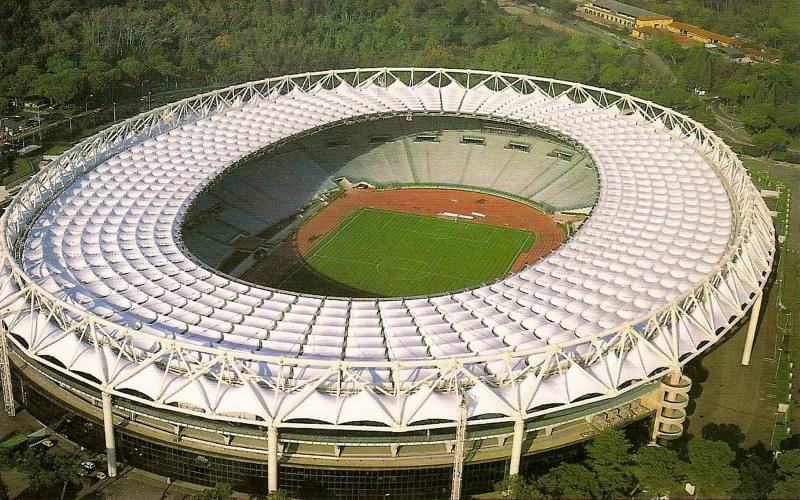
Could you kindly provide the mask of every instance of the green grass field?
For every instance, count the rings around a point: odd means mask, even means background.
[[[314,246],[305,257],[308,264],[317,272],[332,280],[352,288],[380,296],[392,296],[426,294],[458,289],[492,280],[506,273],[520,253],[530,248],[534,240],[533,232],[459,221],[365,208],[349,216]]]

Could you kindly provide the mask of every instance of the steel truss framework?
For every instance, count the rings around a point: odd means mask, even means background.
[[[402,432],[412,429],[455,428],[459,419],[462,394],[469,408],[469,425],[520,421],[611,398],[676,370],[718,341],[747,311],[766,282],[774,254],[774,232],[766,208],[738,158],[714,133],[692,119],[650,102],[595,87],[546,78],[482,71],[409,68],[383,68],[316,72],[267,79],[218,90],[157,108],[104,130],[68,150],[25,185],[1,219],[0,252],[0,315],[7,330],[26,317],[50,324],[54,333],[23,342],[16,336],[7,336],[19,352],[58,372],[115,397],[192,416],[270,427]],[[52,294],[28,276],[21,264],[27,234],[47,205],[86,173],[123,150],[164,133],[258,101],[276,99],[294,92],[309,93],[342,86],[386,88],[398,82],[412,89],[425,85],[440,89],[453,85],[470,92],[482,86],[491,91],[542,95],[623,115],[642,126],[656,126],[697,150],[715,170],[730,199],[732,224],[726,250],[705,279],[697,286],[646,315],[599,333],[531,349],[437,359],[380,361],[320,360],[228,350],[200,345],[177,338],[165,338],[110,322]],[[42,353],[69,335],[88,348],[98,366],[99,381],[72,367],[80,352],[62,366]],[[309,424],[291,420],[298,406],[316,402],[332,405],[337,416],[347,404],[371,415],[368,422],[337,421],[336,415]],[[155,367],[160,374],[158,396],[153,401],[119,388],[129,379]],[[221,400],[233,390],[256,402],[261,411],[233,415],[219,410]],[[201,379],[205,381],[207,401],[194,407],[170,404],[170,398]],[[563,403],[543,408],[530,408],[538,391],[555,379],[563,380]],[[283,367],[319,369],[315,377],[303,380],[285,378],[282,369],[264,376],[247,368],[260,362]],[[374,385],[363,373],[372,370],[391,370],[394,381]],[[473,367],[489,363],[505,363],[506,369],[491,376],[479,375]],[[411,383],[398,379],[401,370],[424,370],[431,375]],[[419,410],[428,403],[444,408],[437,418],[420,419]],[[594,387],[588,398],[571,395],[571,381]],[[509,121],[506,116],[476,115],[442,108],[437,112]],[[689,350],[680,347],[689,329],[700,338]],[[630,363],[639,366],[644,375],[631,379],[622,376]],[[153,349],[139,348],[134,339],[152,340]],[[476,407],[491,406],[491,414],[481,414]],[[537,363],[519,362],[537,358]]]

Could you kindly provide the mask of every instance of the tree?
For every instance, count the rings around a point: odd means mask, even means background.
[[[689,480],[696,488],[696,496],[709,498],[720,497],[726,497],[739,486],[741,481],[737,470],[731,464],[735,458],[735,453],[730,449],[729,445],[721,441],[713,441],[700,439],[690,441],[687,447],[689,462],[684,464],[681,468]]]
[[[500,493],[504,496],[514,499],[537,499],[541,497],[534,484],[532,484],[520,474],[514,475],[507,475],[500,481],[494,485],[494,491]]]
[[[765,29],[762,33],[760,39],[769,46],[774,48],[778,46],[779,42],[786,37],[779,27],[772,26]]]
[[[599,82],[602,87],[615,88],[622,86],[625,78],[625,72],[623,68],[610,64],[606,64],[601,68],[601,72],[599,78]]]
[[[776,125],[785,131],[790,133],[799,129],[800,129],[800,105],[787,103],[787,104],[781,106],[777,106],[771,111],[770,115]]]
[[[556,12],[563,15],[569,14],[575,10],[576,6],[576,2],[572,0],[550,0],[550,8]]]
[[[631,456],[630,451],[632,447],[631,443],[627,440],[623,431],[612,428],[607,428],[597,435],[586,447],[588,458],[587,463],[590,469],[595,473],[597,484],[603,496],[616,497],[629,492],[632,485],[630,473]]]
[[[679,487],[678,472],[680,461],[676,452],[665,447],[659,446],[645,446],[638,450],[634,457],[634,464],[632,468],[632,472],[642,490],[648,493],[648,497],[657,496],[668,496]]]
[[[268,494],[267,500],[290,500],[291,497],[283,490],[279,489],[273,491]]]
[[[745,500],[766,499],[773,488],[777,476],[773,452],[761,443],[743,451],[744,455],[736,465],[743,483],[732,493],[732,498],[738,500]]]
[[[7,470],[14,469],[17,465],[18,462],[13,452],[7,449],[0,449],[0,470],[4,471]]]
[[[24,96],[32,94],[34,83],[39,78],[40,73],[37,67],[29,63],[18,68],[13,78],[9,79],[9,83],[11,84],[11,89],[10,89],[14,96]]]
[[[719,95],[729,102],[740,103],[746,98],[753,96],[754,89],[750,82],[742,81],[731,81],[724,84],[722,84],[719,90]]]
[[[754,146],[760,150],[764,154],[769,155],[771,152],[785,149],[786,145],[788,144],[789,138],[788,134],[782,130],[776,127],[772,127],[764,132],[753,135],[751,139]]]
[[[778,473],[784,476],[800,475],[800,449],[796,449],[783,452],[778,457],[776,461],[778,466]]]
[[[234,497],[231,485],[224,483],[218,483],[212,488],[207,488],[190,496],[190,500],[232,500]]]
[[[754,130],[759,131],[766,129],[770,123],[769,116],[763,108],[758,108],[750,107],[741,113],[741,118],[746,126]]]
[[[671,39],[658,37],[655,37],[650,43],[653,49],[661,56],[665,58],[674,66],[678,65],[684,59],[685,54],[682,48],[678,43]]]
[[[141,61],[135,57],[131,56],[117,61],[116,66],[121,72],[132,80],[138,83],[144,74],[145,68]]]
[[[16,468],[27,475],[33,491],[38,491],[59,484],[66,484],[71,483],[76,484],[80,482],[80,458],[74,455],[69,455],[57,451],[46,453],[42,451],[30,448],[20,453],[17,459],[18,463]]]
[[[550,498],[573,498],[588,499],[599,498],[602,496],[597,484],[595,474],[585,466],[578,464],[565,463],[555,467],[537,479],[537,487],[539,492]]]
[[[84,61],[82,65],[85,72],[89,87],[92,93],[98,95],[107,89],[112,79],[112,68],[107,62],[97,59],[89,59],[91,60]]]
[[[778,473],[780,480],[776,483],[769,496],[770,499],[780,500],[797,498],[797,492],[800,491],[800,450],[796,449],[787,451],[779,455],[777,459]]]
[[[16,158],[16,152],[8,150],[10,151],[0,151],[0,178],[5,177],[13,172]]]
[[[34,23],[35,16],[30,11],[30,2],[7,1],[0,3],[0,53],[10,50],[23,42],[25,38],[30,36]]]
[[[778,481],[775,485],[768,498],[771,500],[794,500],[798,498],[798,492],[800,492],[800,475],[795,475]]]
[[[61,105],[65,104],[76,98],[80,91],[84,81],[84,76],[83,72],[76,68],[67,68],[57,73],[50,72],[43,74],[36,80],[35,87],[37,94],[47,98],[53,103]]]

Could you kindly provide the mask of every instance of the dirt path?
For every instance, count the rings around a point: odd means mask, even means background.
[[[573,27],[562,24],[543,13],[535,7],[530,5],[520,3],[514,0],[498,0],[497,4],[500,9],[511,15],[519,17],[523,23],[533,26],[543,26],[549,29],[575,36],[586,36],[586,34]]]
[[[302,227],[295,236],[295,242],[300,254],[305,255],[315,244],[349,215],[364,207],[438,217],[443,212],[471,215],[472,211],[483,214],[487,217],[476,217],[468,222],[532,231],[535,235],[535,241],[529,250],[520,254],[512,266],[511,271],[518,271],[528,264],[533,263],[559,246],[565,239],[563,232],[550,216],[525,204],[507,199],[482,193],[447,189],[412,188],[382,191],[370,190],[351,190],[342,195]]]

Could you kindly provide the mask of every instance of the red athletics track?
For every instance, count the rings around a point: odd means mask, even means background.
[[[301,227],[295,236],[295,243],[300,254],[304,255],[313,247],[315,242],[322,238],[348,216],[362,208],[376,208],[421,215],[436,216],[443,212],[448,212],[469,215],[473,212],[485,214],[485,218],[478,217],[464,223],[477,223],[526,230],[535,233],[535,242],[529,250],[519,255],[510,271],[518,271],[526,265],[534,262],[558,247],[565,239],[564,233],[550,216],[523,203],[483,193],[451,189],[410,188],[378,191],[371,189],[349,189]]]

